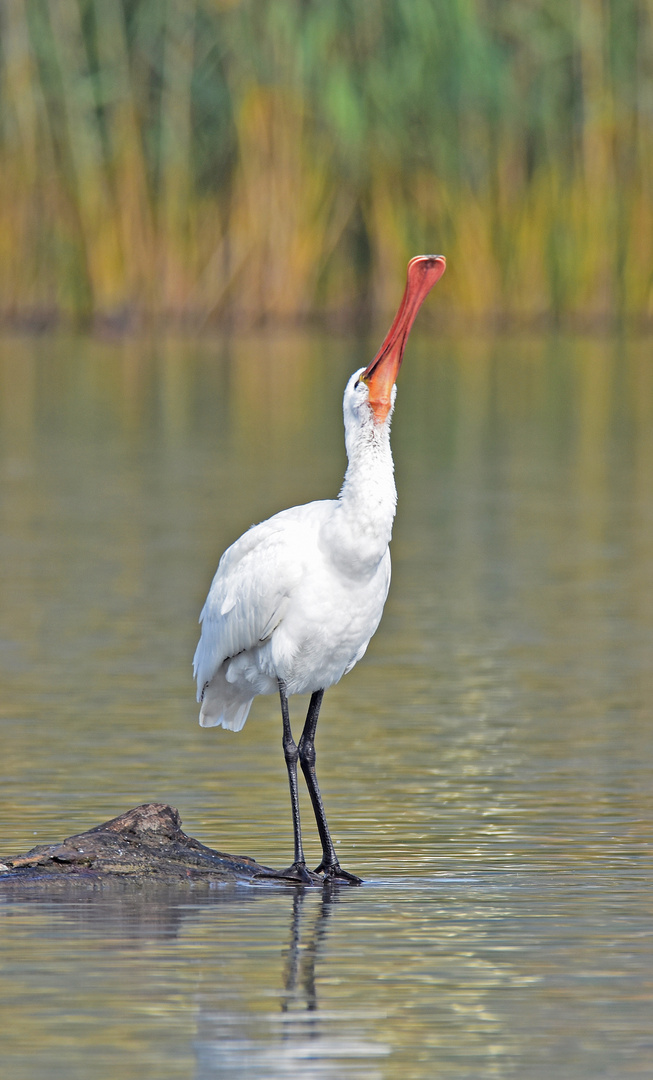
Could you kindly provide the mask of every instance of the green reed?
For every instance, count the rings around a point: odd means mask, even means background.
[[[244,321],[393,307],[408,256],[427,250],[447,253],[450,269],[441,287],[447,310],[479,317],[506,313],[520,318],[617,315],[649,317],[653,301],[653,0],[197,0],[0,0],[0,310],[7,316],[44,311],[81,319],[102,315],[232,317]]]

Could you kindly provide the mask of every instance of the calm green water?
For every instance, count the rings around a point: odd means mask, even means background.
[[[653,662],[653,342],[531,338],[444,340],[414,336],[402,371],[393,435],[399,493],[393,584],[384,619],[363,663],[326,696],[318,733],[318,771],[342,865],[366,878],[366,886],[326,895],[275,888],[109,890],[0,901],[0,1013],[3,1079],[266,1078],[598,1077],[653,1076]],[[258,698],[243,733],[199,729],[190,669],[200,608],[222,549],[250,524],[285,506],[337,493],[344,467],[340,398],[348,373],[371,357],[377,342],[294,336],[194,343],[3,339],[0,343],[0,854],[10,855],[82,830],[145,800],[167,801],[179,808],[187,831],[206,843],[280,867],[290,861],[291,827],[277,701]],[[306,844],[316,864],[320,855],[306,806]]]

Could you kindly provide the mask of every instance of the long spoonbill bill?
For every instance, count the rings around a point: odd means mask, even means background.
[[[363,656],[381,618],[390,583],[390,543],[397,499],[390,442],[390,424],[396,396],[396,381],[410,330],[424,298],[446,270],[445,257],[431,255],[414,257],[408,265],[406,287],[400,307],[378,353],[369,365],[354,372],[345,387],[343,409],[348,465],[339,497],[289,508],[252,527],[223,553],[200,617],[201,635],[194,657],[201,725],[241,730],[255,696],[279,692],[283,727],[282,742],[289,780],[294,834],[294,859],[292,865],[274,876],[308,884],[331,879],[359,885],[361,879],[341,869],[330,834],[315,771],[315,733],[324,692],[342,678]],[[313,873],[307,867],[303,851],[298,792],[298,761],[303,772],[314,811],[323,857]],[[290,725],[288,697],[304,693],[312,694],[300,742],[295,744]]]

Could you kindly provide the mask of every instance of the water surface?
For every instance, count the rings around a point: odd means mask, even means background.
[[[318,771],[342,865],[367,879],[364,888],[330,892],[259,888],[108,890],[4,901],[0,909],[0,998],[4,1067],[11,1078],[339,1077],[613,1077],[653,1075],[653,939],[651,933],[653,550],[653,369],[650,342],[557,338],[445,339],[414,335],[402,370],[393,436],[400,504],[393,545],[393,583],[383,622],[362,663],[326,696],[318,732]],[[281,867],[290,860],[291,830],[277,701],[259,698],[242,733],[199,729],[190,671],[198,614],[221,551],[248,525],[287,505],[336,494],[345,467],[340,399],[348,373],[373,355],[375,344],[317,334],[199,341],[119,342],[10,338],[0,341],[0,776],[0,853],[8,855],[78,832],[145,800],[177,805],[187,831],[204,842]],[[307,849],[317,864],[320,849],[305,805]],[[296,723],[306,702],[294,699]]]

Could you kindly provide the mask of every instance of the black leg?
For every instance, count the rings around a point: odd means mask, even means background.
[[[279,685],[283,730],[282,743],[288,774],[291,802],[294,839],[294,864],[305,864],[301,832],[300,813],[297,776],[297,764],[299,753],[293,738],[290,723],[288,702],[285,684],[279,679]]]
[[[261,876],[288,879],[306,884],[314,884],[321,880],[316,875],[311,873],[306,866],[302,843],[297,774],[298,748],[293,739],[290,723],[288,701],[285,683],[280,678],[278,681],[280,697],[283,727],[282,743],[288,774],[293,822],[294,844],[294,860],[292,865],[283,871],[257,875]]]
[[[317,780],[315,768],[316,755],[314,741],[319,713],[325,690],[318,690],[312,694],[302,735],[297,749],[300,763],[307,785],[314,811],[324,857],[314,873],[324,872],[325,878],[347,881],[352,884],[361,884],[361,879],[345,871],[340,867],[329,831],[323,804]]]

